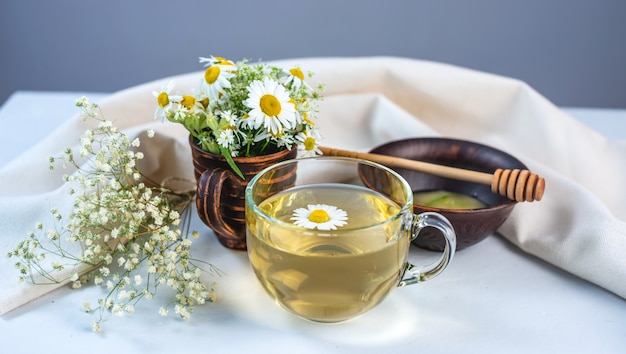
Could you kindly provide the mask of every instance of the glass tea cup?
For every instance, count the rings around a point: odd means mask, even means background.
[[[436,213],[413,214],[413,193],[407,182],[391,169],[373,162],[358,159],[338,157],[313,157],[282,162],[264,169],[251,180],[246,189],[246,243],[251,265],[262,287],[282,307],[301,317],[312,321],[329,323],[347,320],[368,311],[378,304],[396,287],[418,283],[433,278],[442,272],[453,258],[456,246],[456,237],[452,226],[446,218]],[[417,267],[407,261],[410,243],[426,227],[433,227],[441,231],[447,242],[440,258],[433,264]]]

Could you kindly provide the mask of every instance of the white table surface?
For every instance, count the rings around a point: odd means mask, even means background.
[[[96,334],[91,331],[92,316],[83,312],[81,306],[84,300],[94,300],[102,295],[102,289],[92,286],[77,290],[63,288],[0,317],[0,353],[58,352],[63,353],[175,353],[191,352],[242,353],[248,352],[297,353],[485,353],[626,353],[626,301],[594,285],[569,274],[521,251],[498,235],[492,235],[482,242],[457,253],[448,269],[437,278],[425,283],[397,289],[377,308],[358,318],[342,324],[326,325],[311,323],[292,316],[273,303],[263,292],[250,270],[245,252],[228,250],[219,245],[211,233],[195,217],[194,228],[202,231],[200,240],[193,243],[210,261],[225,273],[218,281],[218,301],[196,309],[189,321],[183,321],[172,316],[164,318],[156,313],[163,297],[141,303],[134,314],[114,318],[104,323],[104,333]],[[0,108],[0,125],[8,129],[0,129],[0,168],[75,113],[74,100],[85,93],[18,91]],[[572,115],[609,137],[626,139],[626,110],[607,110],[566,108]],[[410,257],[417,263],[429,261],[435,254],[413,248]],[[86,93],[94,103],[108,94]]]

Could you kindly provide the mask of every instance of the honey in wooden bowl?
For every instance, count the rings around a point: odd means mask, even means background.
[[[445,216],[452,224],[457,235],[457,251],[476,244],[495,232],[509,216],[517,202],[492,192],[490,186],[447,178],[410,170],[395,168],[393,169],[405,178],[416,194],[435,191],[442,191],[475,198],[485,206],[478,208],[455,209],[445,205],[426,206],[414,201],[414,212],[418,214],[424,212],[436,212]],[[434,138],[416,138],[394,141],[378,146],[369,152],[482,172],[493,173],[497,169],[528,169],[525,165],[513,156],[492,147],[465,140],[433,137]],[[437,230],[425,230],[412,242],[419,247],[430,250],[441,251],[444,244],[443,236]]]
[[[413,203],[419,205],[429,207],[447,209],[480,209],[488,206],[475,197],[459,193],[442,190],[435,190],[431,191],[413,192]]]

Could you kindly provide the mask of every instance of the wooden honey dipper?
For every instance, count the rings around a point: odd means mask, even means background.
[[[453,179],[466,181],[486,185],[490,185],[492,192],[506,197],[517,202],[521,202],[525,201],[529,202],[541,200],[545,187],[545,180],[537,175],[527,170],[512,169],[497,169],[493,174],[464,169],[385,155],[344,150],[326,147],[319,147],[323,154],[329,156],[351,157],[367,160],[391,167],[407,169]]]

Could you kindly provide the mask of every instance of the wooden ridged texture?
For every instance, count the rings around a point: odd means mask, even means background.
[[[295,158],[297,153],[296,149],[280,151],[272,154],[253,157],[238,157],[233,159],[244,175],[245,179],[242,179],[233,172],[223,156],[210,153],[202,150],[190,138],[190,144],[193,158],[194,172],[197,184],[196,205],[199,217],[207,226],[213,230],[220,243],[227,248],[245,250],[246,246],[245,211],[245,190],[250,180],[258,173],[265,168],[281,161]]]

